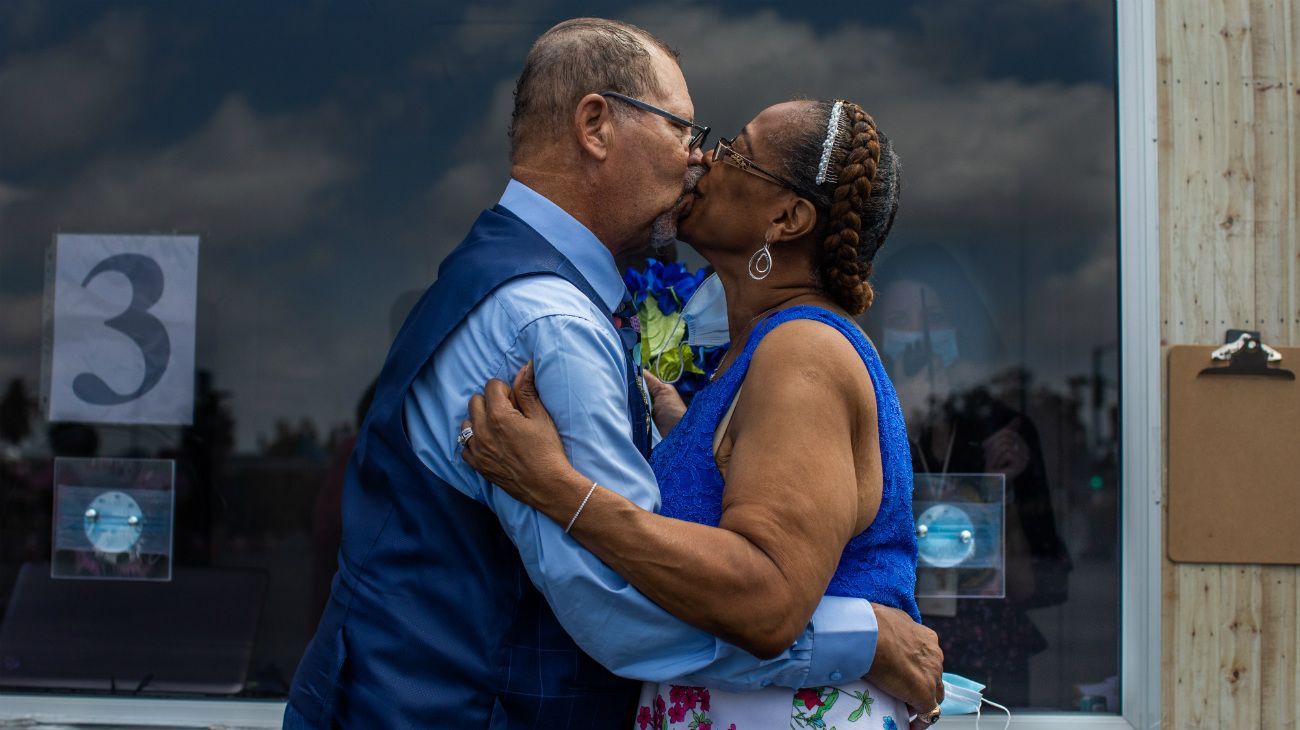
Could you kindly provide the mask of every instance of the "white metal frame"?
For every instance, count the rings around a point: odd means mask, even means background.
[[[1120,160],[1121,389],[1122,463],[1123,472],[1121,669],[1123,718],[1136,730],[1159,727],[1163,716],[1161,684],[1162,628],[1162,433],[1159,220],[1156,0],[1118,0],[1118,92]]]
[[[1155,0],[1117,0],[1118,104],[1119,135],[1122,460],[1123,473],[1121,674],[1123,715],[1016,713],[1012,728],[1060,730],[1144,730],[1159,727],[1161,716],[1161,439],[1159,267]],[[284,702],[119,698],[49,695],[0,695],[0,724],[23,720],[54,724],[78,723],[209,728],[279,728]],[[946,718],[942,726],[951,730],[971,730],[977,726],[974,717]],[[1002,725],[1002,713],[992,710],[982,724],[993,729]]]

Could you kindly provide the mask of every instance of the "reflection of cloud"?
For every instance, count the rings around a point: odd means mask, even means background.
[[[513,104],[514,79],[510,78],[496,83],[488,109],[481,122],[470,125],[453,147],[460,152],[460,160],[449,165],[448,169],[423,192],[414,197],[415,210],[409,212],[415,223],[406,233],[411,245],[419,246],[426,263],[428,281],[432,280],[438,264],[463,237],[482,209],[493,205],[509,179],[508,141],[506,135]]]
[[[1022,62],[1026,58],[1040,59],[1047,54],[1059,55],[1059,49],[1053,46],[1054,40],[1067,38],[1076,42],[1079,48],[1098,49],[1098,59],[1113,54],[1114,35],[1113,31],[1114,3],[1093,0],[999,0],[993,3],[982,0],[942,0],[915,4],[910,13],[920,35],[928,40],[923,52],[909,56],[908,61],[930,67],[952,79],[965,79],[1011,72],[1017,75],[1036,76],[1041,62],[1032,65]],[[1073,58],[1068,67],[1087,67],[1089,59]]]
[[[147,12],[151,33],[145,36],[136,15],[110,15],[54,44],[48,3],[23,5],[40,35],[6,47],[0,115],[0,163],[16,159],[9,150],[27,138],[28,177],[6,173],[0,183],[0,274],[0,374],[39,372],[41,252],[55,230],[205,231],[200,277],[199,363],[217,373],[218,387],[232,390],[242,450],[278,418],[308,415],[322,425],[349,418],[357,397],[377,370],[389,343],[388,313],[398,293],[426,283],[481,210],[493,203],[508,179],[507,132],[515,76],[531,42],[564,8],[505,0],[436,11],[432,29],[416,29],[421,13],[397,10],[413,35],[431,36],[414,49],[395,34],[380,67],[358,59],[374,49],[348,44],[371,29],[349,28],[329,72],[296,63],[252,79],[216,65],[214,45],[197,45],[193,56],[171,59],[165,39],[174,27],[202,39],[233,27],[210,17]],[[908,171],[899,242],[914,238],[1004,240],[1008,229],[1060,252],[1064,238],[1034,228],[1068,226],[1109,239],[1113,204],[1112,102],[1107,88],[958,75],[938,61],[918,63],[962,28],[951,19],[897,27],[848,22],[814,26],[770,11],[745,10],[724,16],[706,7],[667,1],[629,9],[627,17],[680,48],[699,116],[722,134],[732,133],[764,105],[793,95],[844,96],[866,103],[896,140]],[[1061,273],[1031,294],[1067,304],[1053,285],[1088,303],[1114,291],[1112,273]],[[207,85],[188,111],[176,112],[134,88],[181,88],[196,82]],[[49,130],[10,109],[15,90],[30,96],[41,91]],[[1082,313],[1071,310],[1022,325],[1053,336]],[[0,0],[0,42],[16,33],[12,0]],[[246,64],[274,63],[273,53],[254,42]],[[1054,272],[1080,259],[1045,254]],[[986,36],[969,34],[960,48],[989,43]],[[143,109],[163,117],[137,126]],[[206,120],[189,114],[215,105]],[[105,107],[105,99],[121,101],[123,111]],[[1108,327],[1106,313],[1087,322]],[[624,4],[599,13],[623,14]]]
[[[288,232],[319,211],[311,209],[326,191],[352,176],[358,167],[333,146],[329,110],[271,118],[257,114],[240,98],[231,96],[222,103],[205,126],[186,139],[139,156],[106,157],[91,165],[67,187],[45,199],[45,204],[55,212],[43,211],[39,219],[57,221],[64,229],[153,231],[175,229],[212,231],[227,240]]]
[[[128,117],[134,107],[128,100],[139,79],[145,38],[143,18],[138,14],[110,14],[89,29],[66,42],[13,58],[0,69],[0,86],[4,95],[4,103],[0,105],[0,142],[8,161],[31,159],[44,154],[62,152],[84,144],[99,133]]]
[[[1027,299],[1035,304],[1025,312],[1031,342],[1048,352],[1065,351],[1112,345],[1117,341],[1118,303],[1116,292],[1118,279],[1113,238],[1101,237],[1094,246],[1092,255],[1086,257],[1078,268],[1045,276],[1040,282],[1026,284],[1031,287]],[[1078,369],[1078,359],[1071,362]]]
[[[416,53],[406,65],[411,76],[422,81],[431,81],[438,85],[456,87],[466,75],[465,69],[486,64],[499,64],[505,59],[522,61],[533,40],[548,26],[545,17],[550,15],[550,2],[543,0],[506,0],[502,2],[477,2],[465,4],[463,15],[459,19],[442,23],[454,25],[447,38]]]
[[[548,9],[550,3],[539,0],[509,0],[494,6],[482,3],[468,4],[456,34],[456,47],[459,52],[471,54],[491,51],[497,52],[504,47],[519,46],[528,47],[540,33],[537,29],[538,21]]]
[[[898,232],[961,230],[976,226],[996,229],[1012,223],[1027,230],[1067,227],[1102,230],[1111,228],[1114,214],[1114,141],[1108,131],[1113,121],[1113,91],[1097,84],[1030,83],[984,78],[949,79],[946,70],[910,62],[944,40],[847,22],[823,34],[804,22],[785,19],[770,11],[724,17],[712,8],[657,5],[640,7],[629,17],[683,49],[683,65],[699,117],[729,135],[765,106],[790,97],[845,98],[863,103],[895,142],[904,164],[904,197]]]

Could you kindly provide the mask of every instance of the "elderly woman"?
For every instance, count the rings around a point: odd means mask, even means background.
[[[647,375],[655,397],[654,416],[664,437],[650,459],[663,494],[660,513],[647,512],[575,471],[565,457],[561,440],[536,396],[526,367],[512,392],[497,381],[469,404],[473,431],[463,457],[490,480],[571,530],[574,537],[669,612],[762,657],[788,648],[809,621],[822,595],[855,596],[904,610],[920,621],[914,594],[916,553],[911,514],[911,468],[907,437],[897,397],[873,346],[852,319],[872,304],[869,280],[874,256],[886,240],[898,205],[898,161],[889,142],[863,108],[848,102],[793,101],[765,109],[732,140],[720,140],[679,224],[679,236],[709,260],[725,288],[732,348],[688,411],[671,388]],[[792,727],[893,728],[907,724],[910,713],[903,703],[866,679],[848,678],[833,686],[734,694],[706,688],[647,684],[636,727],[751,729]],[[937,708],[921,707],[918,723],[937,718]]]

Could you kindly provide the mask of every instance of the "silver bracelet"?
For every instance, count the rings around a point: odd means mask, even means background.
[[[599,484],[594,481],[589,490],[565,528],[563,533],[568,534]]]

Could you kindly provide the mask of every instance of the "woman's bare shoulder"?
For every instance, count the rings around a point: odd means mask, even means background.
[[[857,350],[846,334],[827,323],[810,319],[794,319],[780,324],[767,334],[755,349],[750,368],[750,375],[761,377],[775,375],[789,378],[793,376],[816,383],[823,383],[856,391],[865,383],[870,384],[870,376]]]

